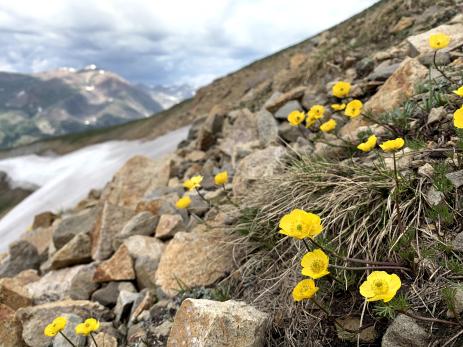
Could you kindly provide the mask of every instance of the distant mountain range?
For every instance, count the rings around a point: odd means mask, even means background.
[[[13,147],[19,145],[30,143],[41,138],[78,132],[120,124],[133,120],[150,116],[194,95],[194,89],[188,85],[170,86],[149,86],[132,84],[116,74],[112,72],[98,68],[94,65],[89,65],[83,69],[63,68],[29,75],[5,72],[0,72],[0,148]]]

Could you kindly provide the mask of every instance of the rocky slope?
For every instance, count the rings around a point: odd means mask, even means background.
[[[77,343],[85,343],[72,333],[75,324],[92,315],[102,322],[96,339],[112,346],[351,346],[387,346],[462,345],[459,317],[463,310],[461,290],[461,208],[459,200],[462,185],[461,134],[453,128],[453,114],[463,103],[451,90],[456,89],[432,65],[432,51],[428,48],[429,29],[450,34],[453,44],[438,54],[438,64],[457,85],[462,85],[463,18],[454,1],[424,2],[383,1],[372,9],[309,41],[312,48],[302,52],[294,48],[212,84],[198,93],[194,99],[170,111],[173,115],[187,105],[196,105],[184,119],[196,119],[187,138],[172,155],[159,162],[136,156],[127,162],[101,192],[94,191],[73,209],[60,216],[47,212],[37,216],[31,230],[10,247],[0,266],[0,340],[6,346],[28,346],[65,345],[61,337],[52,340],[40,334],[43,327],[57,315],[65,315],[70,323],[64,332]],[[295,304],[291,298],[292,287],[301,279],[299,260],[306,251],[302,243],[278,234],[278,220],[294,207],[321,213],[326,235],[316,239],[346,256],[385,260],[402,266],[391,270],[401,276],[403,300],[393,309],[371,303],[366,311],[358,289],[366,271],[332,268],[338,281],[318,280],[320,308],[307,301]],[[325,120],[330,117],[338,121],[334,134],[323,134],[315,127],[308,129],[289,126],[286,118],[292,110],[307,110],[316,103],[328,106],[336,100],[330,94],[334,82],[341,79],[352,83],[351,96],[363,101],[368,119],[363,116],[351,120],[339,113],[326,112]],[[373,132],[382,142],[399,135],[405,138],[406,147],[397,156],[403,186],[395,187],[392,157],[377,152],[361,153],[354,148]],[[197,174],[205,176],[198,192],[190,192],[192,202],[188,210],[175,208],[176,201],[185,193],[181,182]],[[222,170],[230,172],[230,182],[223,187],[214,184],[214,174]],[[263,76],[260,82],[252,85],[253,71],[282,72]],[[397,202],[407,229],[398,224],[393,202]]]

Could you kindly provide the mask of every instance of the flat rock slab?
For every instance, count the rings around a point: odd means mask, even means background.
[[[97,266],[93,279],[95,283],[103,282],[118,281],[127,280],[131,280],[135,279],[135,273],[133,265],[133,260],[130,255],[128,249],[125,245],[121,245],[114,255],[109,259],[103,262]]]
[[[434,51],[429,45],[429,39],[431,34],[441,33],[449,35],[451,38],[451,40],[448,47],[438,51],[447,52],[452,50],[462,45],[463,45],[463,24],[458,24],[450,25],[444,24],[428,31],[417,35],[411,36],[407,38],[407,42],[411,44],[418,54],[424,54],[434,52]]]

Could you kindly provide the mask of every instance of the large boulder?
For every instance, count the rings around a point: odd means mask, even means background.
[[[127,280],[131,280],[135,279],[135,274],[133,266],[133,261],[128,251],[128,249],[125,245],[121,245],[111,258],[99,264],[96,269],[93,279],[95,283],[103,282],[118,281]]]
[[[241,160],[237,167],[233,181],[233,191],[234,195],[242,195],[247,193],[255,181],[271,176],[276,172],[282,158],[286,155],[287,151],[284,147],[276,146],[270,146],[264,149],[255,151]]]
[[[175,296],[181,290],[183,285],[187,288],[192,288],[205,286],[209,286],[233,270],[234,266],[232,250],[233,246],[230,243],[230,237],[224,232],[219,230],[202,232],[195,228],[192,232],[178,232],[168,244],[161,257],[160,262],[155,275],[155,282],[166,296]]]
[[[387,330],[383,337],[381,347],[416,347],[427,346],[429,342],[429,335],[424,328],[418,325],[415,320],[405,315],[399,314],[394,320]]]
[[[232,301],[220,302],[202,299],[185,299],[177,312],[170,334],[167,345],[169,347],[176,347],[181,346],[192,347],[196,346],[219,347],[225,346],[242,347],[257,347],[264,346],[264,341],[265,333],[269,319],[268,315],[242,302]]]
[[[266,110],[261,110],[254,116],[256,117],[258,137],[260,144],[264,147],[277,142],[278,138],[278,125],[276,120],[270,112]]]
[[[126,239],[132,236],[139,235],[149,236],[154,234],[159,221],[159,216],[154,215],[148,211],[144,211],[139,213],[130,219],[119,233],[115,237],[113,241],[113,249],[116,250],[122,243]]]
[[[108,309],[97,303],[84,300],[63,300],[25,308],[21,308],[17,311],[15,316],[23,325],[22,337],[28,346],[33,347],[44,347],[49,346],[50,338],[44,335],[43,331],[46,325],[50,323],[55,317],[67,314],[73,314],[83,318],[93,317],[99,320],[105,321],[112,318],[112,315]]]
[[[40,262],[40,258],[37,250],[35,246],[28,242],[24,240],[20,240],[10,244],[9,249],[8,256],[1,260],[0,265],[0,278],[5,277],[12,277],[27,269],[38,269]]]
[[[234,123],[223,129],[223,138],[220,143],[220,149],[229,156],[233,155],[234,148],[241,144],[243,144],[254,141],[259,138],[257,120],[255,115],[247,109],[243,109],[230,112],[229,119]]]
[[[167,186],[170,174],[171,163],[170,159],[156,161],[144,156],[135,156],[127,161],[123,167],[116,173],[112,180],[105,188],[102,193],[101,200],[109,203],[115,205],[128,208],[135,209],[138,203],[143,197],[147,191],[150,191],[158,187],[162,187]]]
[[[10,307],[0,303],[0,347],[23,347],[24,345],[21,335],[22,330],[22,326],[19,320],[15,319],[15,311]]]
[[[55,270],[61,268],[90,262],[92,258],[91,257],[91,241],[89,235],[85,233],[82,233],[77,235],[70,241],[53,255],[50,262],[51,268]]]
[[[449,25],[445,24],[434,28],[426,32],[421,33],[407,38],[407,41],[411,46],[416,53],[420,54],[433,53],[434,51],[429,44],[429,38],[431,34],[440,33],[448,34],[451,38],[451,40],[448,47],[439,51],[442,52],[447,52],[452,50],[458,47],[463,45],[463,24],[459,23],[460,24]]]

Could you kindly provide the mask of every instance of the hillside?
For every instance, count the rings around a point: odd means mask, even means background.
[[[309,40],[253,64],[202,88],[194,97],[153,118],[70,140],[60,139],[63,151],[110,136],[126,138],[151,137],[183,124],[191,124],[187,138],[171,154],[158,161],[141,155],[130,158],[101,190],[93,190],[73,208],[65,211],[43,211],[0,260],[0,339],[6,347],[83,346],[173,347],[356,346],[382,347],[463,346],[463,219],[461,199],[463,178],[463,1],[411,1],[387,0]],[[53,142],[35,145],[35,150],[52,149]]]

